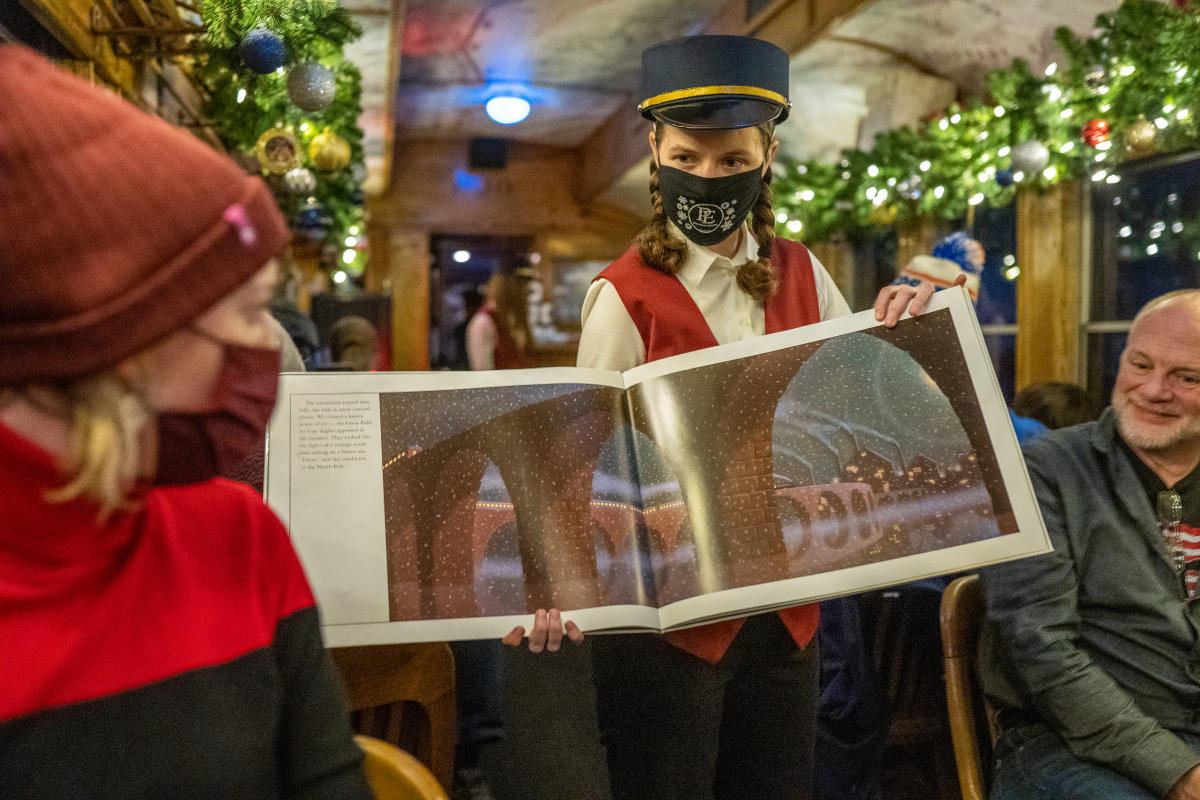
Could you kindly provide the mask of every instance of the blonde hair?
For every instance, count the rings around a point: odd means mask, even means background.
[[[485,285],[485,296],[494,302],[495,313],[500,319],[520,351],[527,352],[532,342],[532,334],[529,321],[527,296],[528,280],[509,272],[498,272],[493,274]]]
[[[763,302],[775,292],[778,284],[776,273],[770,261],[775,231],[775,217],[772,204],[771,180],[772,172],[768,169],[762,180],[760,191],[750,216],[750,228],[758,244],[757,259],[739,266],[736,277],[739,287],[757,301]],[[647,266],[672,276],[678,273],[686,259],[687,247],[685,242],[671,234],[660,191],[657,164],[653,158],[650,163],[650,189],[653,217],[634,239],[641,260]],[[774,135],[773,122],[757,126],[764,144],[764,158]],[[655,142],[661,141],[664,124],[655,121]]]
[[[49,502],[60,503],[82,498],[99,503],[101,520],[115,511],[134,507],[129,494],[138,477],[142,461],[141,434],[151,417],[144,402],[127,384],[111,374],[101,373],[57,385],[53,390],[65,401],[70,416],[68,447],[61,460],[61,466],[69,479],[65,485],[49,492],[46,497]]]

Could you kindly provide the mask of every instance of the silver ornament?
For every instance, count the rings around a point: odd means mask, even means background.
[[[1085,75],[1085,84],[1093,91],[1097,91],[1107,84],[1107,75],[1103,67],[1096,65],[1089,69]]]
[[[327,106],[333,100],[335,93],[335,81],[332,71],[316,62],[306,62],[290,69],[287,79],[287,89],[290,98],[295,105],[305,111],[317,111]]]
[[[1012,149],[1011,158],[1013,169],[1030,175],[1043,171],[1048,164],[1050,156],[1048,148],[1041,142],[1037,140],[1029,140]]]
[[[297,167],[287,172],[284,177],[284,182],[288,191],[294,194],[306,195],[311,193],[315,190],[317,181],[315,176],[309,169],[302,167]]]

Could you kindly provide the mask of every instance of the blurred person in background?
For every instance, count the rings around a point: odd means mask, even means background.
[[[376,368],[377,330],[373,324],[361,316],[347,316],[340,319],[330,328],[330,353],[333,367],[351,371],[371,371]]]
[[[471,370],[480,370],[525,368],[533,365],[530,353],[533,338],[529,323],[526,289],[528,280],[510,272],[501,272],[493,275],[484,287],[484,303],[467,325],[467,351]]]
[[[1011,404],[1012,411],[1019,416],[1039,421],[1051,430],[1097,420],[1101,411],[1083,388],[1073,383],[1049,381],[1028,386],[1015,395]]]

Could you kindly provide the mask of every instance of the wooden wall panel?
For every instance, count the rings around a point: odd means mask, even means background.
[[[1079,349],[1081,345],[1080,278],[1082,266],[1081,217],[1083,212],[1082,191],[1078,183],[1062,183],[1044,193],[1021,191],[1017,201],[1018,247],[1017,257],[1020,274],[1017,280],[1018,335],[1017,340],[1016,390],[1038,382],[1050,380],[1074,382],[1078,380]]]

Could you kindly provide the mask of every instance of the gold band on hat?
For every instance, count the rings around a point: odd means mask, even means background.
[[[656,106],[664,103],[696,97],[701,97],[717,95],[750,95],[775,102],[785,107],[791,106],[787,98],[777,92],[753,86],[717,85],[678,90],[657,95],[646,99],[638,107],[639,112],[650,106]]]

